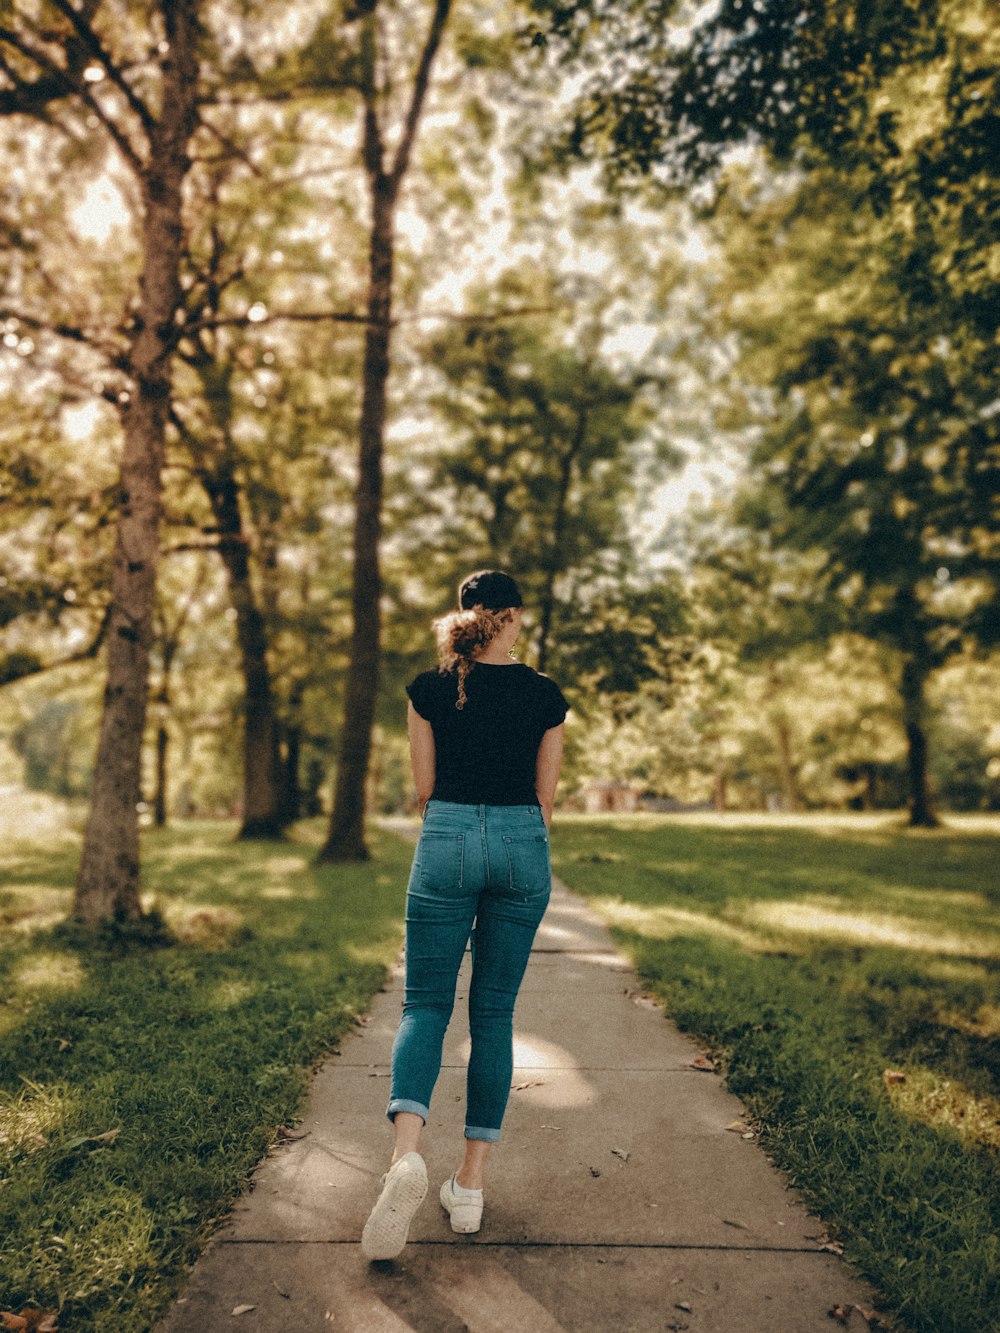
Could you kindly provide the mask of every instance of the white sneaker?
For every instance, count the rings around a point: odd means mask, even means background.
[[[459,1187],[457,1189],[454,1175],[441,1186],[440,1197],[442,1205],[449,1214],[453,1231],[462,1234],[472,1234],[480,1230],[484,1199],[482,1189],[474,1190],[465,1190]]]
[[[409,1152],[399,1159],[382,1178],[383,1188],[363,1230],[361,1241],[362,1252],[369,1260],[383,1260],[395,1258],[405,1246],[411,1221],[426,1194],[428,1186],[426,1167],[422,1158],[417,1152]]]

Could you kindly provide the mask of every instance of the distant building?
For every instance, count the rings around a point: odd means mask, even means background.
[[[638,807],[638,791],[629,783],[622,781],[602,779],[592,779],[581,788],[579,795],[584,813],[613,812],[617,813],[635,811]]]

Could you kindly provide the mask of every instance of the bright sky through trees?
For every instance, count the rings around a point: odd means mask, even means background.
[[[460,309],[470,273],[479,281],[495,279],[516,260],[542,260],[543,242],[516,240],[501,156],[494,157],[490,189],[477,200],[477,211],[486,221],[461,265],[457,265],[424,292],[421,306],[432,313]],[[689,455],[683,469],[652,489],[634,517],[634,538],[641,561],[651,569],[676,563],[672,555],[651,549],[669,518],[681,515],[694,503],[707,501],[739,475],[736,459],[718,453],[707,459],[694,440],[676,441]],[[94,179],[68,217],[78,235],[100,246],[111,242],[117,228],[129,225],[128,204],[107,173]],[[604,343],[604,352],[610,358],[638,364],[648,351],[657,331],[656,326],[637,320],[622,323]],[[598,246],[574,243],[568,225],[557,231],[558,244],[570,250],[575,266],[598,275],[613,263],[613,256]],[[97,402],[64,410],[63,425],[69,439],[84,440],[91,434],[103,411]],[[398,230],[416,253],[433,242],[430,225],[417,209],[400,209]],[[709,255],[699,230],[693,224],[679,247],[683,258],[695,266],[705,262]],[[573,190],[585,196],[598,197],[592,171],[577,172]],[[399,441],[415,431],[418,425],[402,415],[394,424],[392,434]],[[444,128],[453,117],[442,115],[428,119],[427,127]]]

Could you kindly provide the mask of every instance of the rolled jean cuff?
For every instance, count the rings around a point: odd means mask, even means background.
[[[473,1126],[466,1126],[463,1136],[467,1139],[490,1142],[497,1142],[500,1137],[500,1130],[498,1129]]]
[[[386,1114],[390,1121],[394,1120],[395,1115],[400,1112],[412,1113],[421,1116],[426,1124],[429,1117],[429,1108],[421,1103],[411,1100],[398,1098],[389,1101]]]

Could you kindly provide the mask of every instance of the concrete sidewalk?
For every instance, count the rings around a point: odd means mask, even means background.
[[[359,1238],[391,1151],[391,1129],[386,1118],[389,1053],[403,998],[400,966],[359,1027],[317,1073],[296,1139],[273,1150],[192,1271],[187,1287],[158,1328],[158,1333],[213,1333],[217,1330],[355,1330],[359,1333],[555,1333],[684,1330],[700,1333],[830,1333],[832,1306],[873,1307],[877,1298],[834,1254],[820,1250],[823,1230],[756,1144],[731,1128],[742,1109],[718,1076],[691,1068],[698,1051],[641,992],[635,975],[583,901],[557,884],[529,965],[515,1016],[515,1076],[502,1139],[492,1157],[482,1232],[469,1239],[452,1234],[437,1198],[438,1187],[461,1158],[467,1033],[468,954],[423,1146],[431,1186],[399,1261],[370,1265],[360,1253]],[[846,1326],[859,1331],[868,1322],[854,1309]]]

